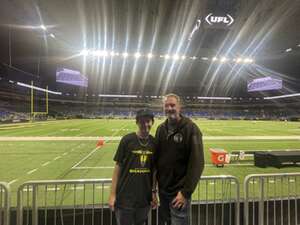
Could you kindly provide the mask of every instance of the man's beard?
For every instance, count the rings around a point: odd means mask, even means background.
[[[167,117],[171,120],[176,120],[177,119],[177,115],[176,112],[169,112],[171,113],[167,113]]]

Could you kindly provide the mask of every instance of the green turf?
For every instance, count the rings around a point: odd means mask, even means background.
[[[123,135],[131,131],[136,131],[135,120],[107,119],[94,119],[92,120],[65,120],[42,122],[11,124],[0,125],[0,136],[116,136]],[[269,121],[236,121],[214,120],[194,120],[198,124],[205,136],[240,136],[257,135],[261,136],[268,135],[276,135],[280,136],[285,135],[300,135],[300,122]],[[153,133],[158,125],[163,121],[161,120],[156,120],[152,132]]]
[[[13,191],[12,200],[14,205],[16,201],[16,190],[19,185],[29,180],[70,179],[101,178],[110,178],[112,173],[112,168],[96,168],[99,167],[113,167],[114,163],[112,159],[119,142],[108,142],[101,148],[97,150],[73,169],[74,165],[80,161],[95,149],[97,141],[0,141],[0,181],[10,182],[16,180],[11,186]],[[273,140],[204,140],[206,167],[203,175],[232,175],[237,177],[242,184],[244,177],[249,174],[260,173],[271,173],[298,172],[300,168],[284,168],[280,169],[272,168],[258,168],[248,164],[254,163],[252,161],[239,162],[246,165],[236,166],[237,162],[221,168],[217,168],[211,165],[210,158],[209,148],[223,148],[230,152],[236,150],[265,150],[296,149],[300,149],[300,140],[276,140],[276,137],[287,136],[300,136],[300,122],[244,121],[218,121],[196,120],[203,133],[204,137],[209,136],[275,136]],[[0,137],[19,136],[109,136],[121,136],[125,134],[136,130],[136,126],[134,120],[106,120],[78,120],[58,121],[0,125]],[[155,125],[152,131],[153,134],[157,126],[161,121],[156,121]],[[199,192],[195,191],[194,198],[197,198]],[[108,188],[104,194],[104,198],[107,198]],[[73,201],[70,196],[68,202]]]

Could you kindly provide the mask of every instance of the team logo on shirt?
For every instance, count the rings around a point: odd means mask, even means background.
[[[141,167],[144,167],[147,161],[148,157],[148,155],[143,154],[141,155],[140,156],[140,161]]]
[[[154,154],[150,151],[146,150],[147,151],[143,150],[135,150],[137,151],[132,151],[132,153],[137,154],[139,155],[139,159],[141,167],[145,167],[147,160],[148,162],[149,155]]]
[[[174,142],[179,143],[181,143],[183,140],[183,135],[180,133],[176,133],[174,136]]]

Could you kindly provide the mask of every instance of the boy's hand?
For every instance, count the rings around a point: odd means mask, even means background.
[[[114,209],[115,205],[116,197],[114,194],[110,194],[109,201],[108,203],[111,210],[114,211],[115,207]]]

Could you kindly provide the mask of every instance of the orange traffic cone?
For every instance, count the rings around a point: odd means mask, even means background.
[[[97,147],[102,147],[104,144],[105,143],[103,138],[100,138],[97,143],[96,146]]]

